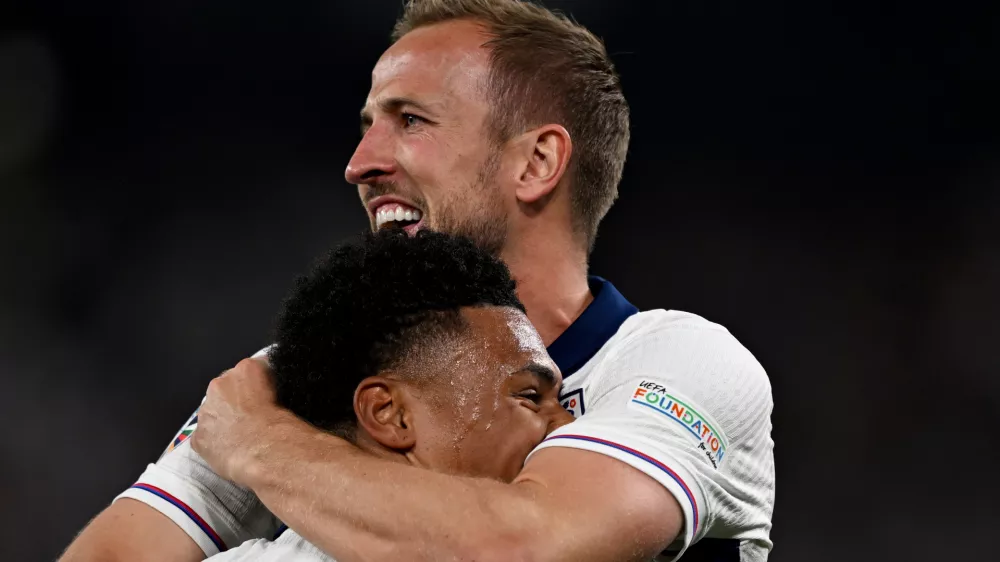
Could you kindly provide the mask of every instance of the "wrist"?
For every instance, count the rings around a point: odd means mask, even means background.
[[[237,463],[234,480],[246,487],[256,491],[260,487],[267,486],[281,470],[280,463],[281,459],[290,460],[298,458],[292,450],[312,433],[320,431],[299,418],[288,410],[276,409],[273,414],[262,420],[252,440],[243,450]]]

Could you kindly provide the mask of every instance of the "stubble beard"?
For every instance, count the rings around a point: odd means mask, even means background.
[[[456,199],[467,199],[468,202],[451,201],[441,214],[439,223],[435,229],[446,233],[464,236],[472,240],[477,246],[494,256],[499,256],[507,241],[507,219],[500,194],[496,184],[496,178],[500,162],[500,155],[498,151],[493,151],[480,170],[474,183],[468,188],[457,195]]]

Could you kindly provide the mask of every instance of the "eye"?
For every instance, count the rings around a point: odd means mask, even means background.
[[[403,113],[401,116],[403,123],[404,128],[409,128],[415,125],[422,123],[424,120],[420,117],[416,115],[408,113]]]
[[[542,401],[542,394],[536,389],[527,389],[522,391],[517,394],[517,397],[526,399],[537,405]]]

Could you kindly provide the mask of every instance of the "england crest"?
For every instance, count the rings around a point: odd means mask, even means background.
[[[583,391],[582,387],[560,396],[560,402],[563,408],[572,414],[577,419],[585,413],[585,408]]]

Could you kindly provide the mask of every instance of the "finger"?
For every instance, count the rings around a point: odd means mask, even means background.
[[[268,365],[266,361],[256,358],[251,357],[242,359],[236,366],[234,369],[243,372],[254,372],[268,369]]]
[[[238,384],[241,389],[256,392],[263,392],[265,388],[273,389],[275,384],[273,372],[265,358],[255,357],[242,360],[233,370],[231,377],[233,380],[233,384]]]
[[[226,393],[226,387],[231,380],[223,376],[219,376],[211,380],[208,385],[205,396],[205,401],[202,407],[210,410],[213,409],[217,402],[224,400],[224,397]]]

